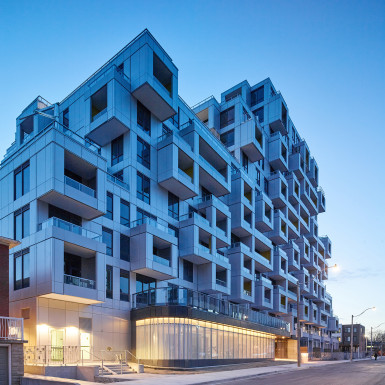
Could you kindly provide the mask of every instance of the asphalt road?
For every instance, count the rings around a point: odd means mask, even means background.
[[[251,385],[257,385],[261,384],[270,385],[344,385],[385,385],[385,360],[377,361],[361,361],[350,363],[346,363],[327,365],[318,367],[283,373],[266,375],[262,375],[236,380],[218,382],[213,384]]]

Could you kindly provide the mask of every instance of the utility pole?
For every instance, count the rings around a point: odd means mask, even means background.
[[[370,352],[371,350],[371,354],[370,358],[372,359],[373,352],[372,351],[373,347],[373,343],[372,336],[373,327],[371,327],[371,347]]]
[[[300,302],[300,284],[298,280],[297,285],[297,366],[300,367],[301,365],[301,361],[300,342],[301,337],[300,318],[300,310],[299,306]]]
[[[353,320],[354,316],[352,314],[351,323],[351,333],[350,350],[350,362],[352,362],[353,356]]]

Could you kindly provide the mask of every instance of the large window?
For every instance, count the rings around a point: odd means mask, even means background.
[[[113,220],[113,195],[111,192],[107,192],[106,198],[107,202],[107,207],[105,217],[108,219]]]
[[[20,240],[26,237],[30,234],[30,217],[29,204],[14,212],[14,239],[19,240]]]
[[[111,141],[111,165],[113,165],[117,164],[123,160],[123,143],[124,145],[123,135]]]
[[[139,224],[143,224],[145,218],[149,218],[155,221],[157,221],[157,217],[145,211],[138,208],[137,209],[137,222],[138,220]]]
[[[136,291],[137,293],[145,291],[151,289],[156,288],[156,279],[142,275],[137,273],[136,276]]]
[[[48,217],[50,218],[55,217],[67,222],[69,222],[78,226],[82,226],[82,218],[79,216],[55,206],[49,204],[48,209]]]
[[[193,282],[193,263],[189,262],[191,261],[183,260],[183,279],[189,282]]]
[[[123,301],[129,301],[129,272],[125,270],[121,269],[120,272],[120,300]]]
[[[143,165],[147,168],[150,169],[150,145],[138,136],[137,139],[137,161]]]
[[[14,175],[14,198],[15,200],[22,196],[30,190],[30,163],[31,162],[27,161],[16,169],[15,168]]]
[[[234,131],[233,129],[229,131],[220,135],[220,140],[228,147],[234,145]]]
[[[232,107],[220,113],[220,128],[223,128],[233,123],[234,123],[235,114],[234,111],[234,107]]]
[[[154,76],[159,82],[168,92],[171,96],[172,90],[172,73],[168,68],[162,61],[154,52],[153,55],[153,74]]]
[[[113,254],[113,231],[110,229],[103,227],[102,230],[102,240],[106,245],[106,254],[110,256],[114,255]]]
[[[139,172],[137,172],[137,198],[149,204],[150,204],[150,179],[144,175]]]
[[[251,93],[251,106],[253,106],[260,103],[264,101],[264,86],[262,86],[258,88]]]
[[[138,101],[137,102],[137,123],[144,131],[150,135],[151,135],[151,114],[149,110]]]
[[[130,227],[130,206],[128,202],[122,199],[120,201],[120,223],[125,226]]]
[[[15,254],[14,259],[14,290],[25,288],[30,286],[30,266],[29,249],[25,249]]]
[[[263,123],[264,121],[264,108],[263,106],[257,109],[253,112],[254,114],[258,119],[260,123]]]
[[[106,298],[112,299],[113,297],[113,267],[109,265],[106,265]]]
[[[120,237],[120,259],[127,261],[130,261],[130,239],[128,236],[121,234]]]
[[[170,192],[168,192],[168,215],[172,217],[173,218],[178,220],[179,216],[179,198]]]

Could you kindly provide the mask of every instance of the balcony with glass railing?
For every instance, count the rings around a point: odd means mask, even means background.
[[[81,236],[101,242],[102,236],[94,232],[77,225],[55,217],[51,217],[38,225],[38,231],[51,227],[57,227]]]
[[[144,217],[139,219],[138,219],[130,223],[130,228],[133,229],[137,227],[145,224],[156,228],[171,235],[175,237],[176,235],[174,230],[168,227],[168,223],[166,221],[163,225],[160,221],[161,220],[148,217]]]
[[[153,254],[153,261],[163,265],[166,266],[170,267],[170,260],[155,254]]]
[[[149,290],[133,294],[133,309],[139,309],[148,307],[165,306],[174,305],[192,308],[205,312],[221,315],[235,319],[249,322],[269,327],[276,329],[275,333],[279,333],[286,336],[290,331],[290,324],[278,318],[272,317],[264,313],[249,309],[247,306],[233,303],[224,299],[220,299],[214,296],[182,287],[163,287]],[[226,284],[223,280],[218,280],[216,285],[222,285]]]
[[[67,284],[76,286],[89,289],[94,289],[96,288],[96,284],[94,280],[84,278],[70,275],[64,274],[64,283]]]
[[[65,184],[77,190],[90,196],[95,198],[96,196],[96,191],[93,189],[67,176],[64,176],[65,182]]]
[[[107,174],[107,180],[108,180],[125,189],[128,191],[129,191],[129,184],[124,182],[123,180],[118,178],[115,176],[108,173]]]

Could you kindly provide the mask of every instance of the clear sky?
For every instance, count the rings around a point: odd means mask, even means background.
[[[15,120],[25,106],[39,94],[51,102],[60,101],[143,29],[148,28],[173,59],[179,70],[179,93],[191,105],[210,95],[219,97],[221,92],[246,78],[251,85],[269,76],[283,94],[289,107],[289,112],[301,136],[305,138],[320,168],[320,185],[325,189],[327,211],[319,216],[320,234],[328,234],[333,243],[333,258],[330,262],[341,266],[340,273],[332,273],[326,289],[333,294],[335,313],[341,317],[343,323],[349,323],[351,314],[357,314],[369,306],[377,306],[377,312],[368,312],[358,319],[369,328],[385,321],[385,174],[384,170],[385,142],[385,1],[288,1],[165,1],[87,1],[10,1],[0,0],[0,157],[14,139]]]

